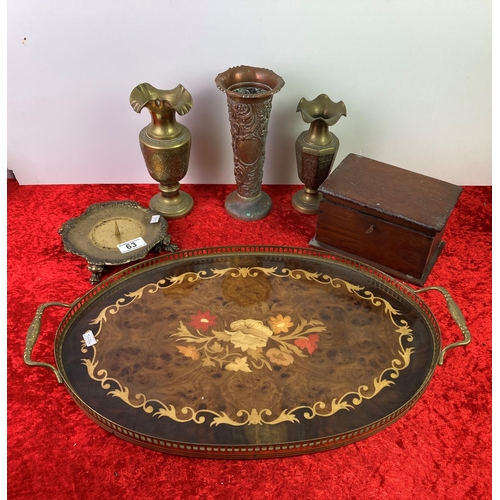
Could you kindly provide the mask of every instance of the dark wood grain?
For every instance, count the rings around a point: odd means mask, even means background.
[[[413,302],[383,281],[327,259],[262,254],[248,255],[242,254],[233,257],[201,257],[197,260],[154,267],[119,281],[78,311],[78,318],[65,333],[61,353],[62,371],[75,398],[99,424],[111,426],[132,440],[144,437],[202,445],[272,445],[322,439],[342,435],[342,443],[349,439],[349,432],[362,427],[369,434],[378,421],[387,423],[414,402],[427,383],[439,349],[435,330]],[[98,342],[89,348],[82,341],[82,333],[91,329]]]
[[[311,245],[346,254],[369,263],[395,276],[420,285],[424,283],[444,244],[442,237],[447,221],[459,198],[462,188],[446,182],[350,153],[330,175],[319,189],[322,195],[315,236]]]

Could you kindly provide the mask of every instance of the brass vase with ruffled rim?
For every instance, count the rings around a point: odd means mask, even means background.
[[[180,180],[186,175],[188,167],[191,147],[191,135],[189,129],[176,121],[176,114],[184,115],[191,109],[193,101],[190,93],[180,84],[172,90],[160,90],[147,83],[143,83],[134,88],[130,95],[130,103],[134,110],[139,114],[144,107],[150,111],[152,122],[141,130],[139,136],[141,150],[149,173],[153,179],[159,182],[160,193],[156,194],[150,201],[150,208],[156,211],[168,219],[175,219],[180,218],[190,213],[194,204],[192,197],[187,193],[180,190]]]
[[[272,207],[272,201],[268,194],[261,190],[264,164],[267,133],[273,95],[281,90],[285,82],[281,77],[272,71],[267,69],[248,66],[239,66],[230,68],[216,77],[215,81],[217,88],[226,94],[232,140],[235,179],[238,189],[229,194],[225,202],[225,209],[233,217],[240,220],[249,221],[261,219],[268,215]]]
[[[306,214],[317,214],[322,194],[318,192],[319,186],[326,180],[334,163],[340,144],[339,139],[329,131],[329,127],[335,124],[343,116],[348,115],[343,101],[335,103],[325,94],[320,94],[316,99],[309,101],[303,98],[299,101],[296,111],[301,113],[303,121],[310,124],[309,129],[301,133],[296,141],[295,146],[298,174],[300,180],[304,184],[304,188],[294,194],[292,198],[292,205],[298,212]]]

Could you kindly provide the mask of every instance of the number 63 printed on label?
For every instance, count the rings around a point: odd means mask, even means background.
[[[139,237],[134,239],[117,245],[117,246],[121,253],[127,253],[129,252],[145,246],[147,245],[145,241],[144,241],[142,237]]]

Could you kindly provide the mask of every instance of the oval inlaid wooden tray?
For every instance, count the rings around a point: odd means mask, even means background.
[[[458,310],[449,297],[450,310],[464,332],[465,339],[442,350],[439,328],[431,311],[413,289],[368,266],[317,250],[275,247],[234,247],[194,250],[165,255],[135,265],[110,277],[71,305],[55,336],[56,367],[32,361],[29,355],[39,333],[39,321],[46,304],[40,308],[27,336],[26,363],[51,367],[84,412],[102,427],[126,440],[164,452],[202,457],[243,458],[295,455],[338,447],[372,435],[403,415],[420,398],[446,349],[468,343],[470,336]]]

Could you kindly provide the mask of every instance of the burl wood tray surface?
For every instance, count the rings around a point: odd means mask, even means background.
[[[233,247],[196,250],[163,255],[121,271],[90,290],[87,295],[72,304],[55,337],[56,370],[79,406],[92,420],[123,439],[168,453],[217,458],[254,458],[302,454],[337,447],[370,436],[403,415],[421,396],[431,377],[441,352],[439,328],[431,311],[412,289],[375,269],[322,251],[279,247]]]

